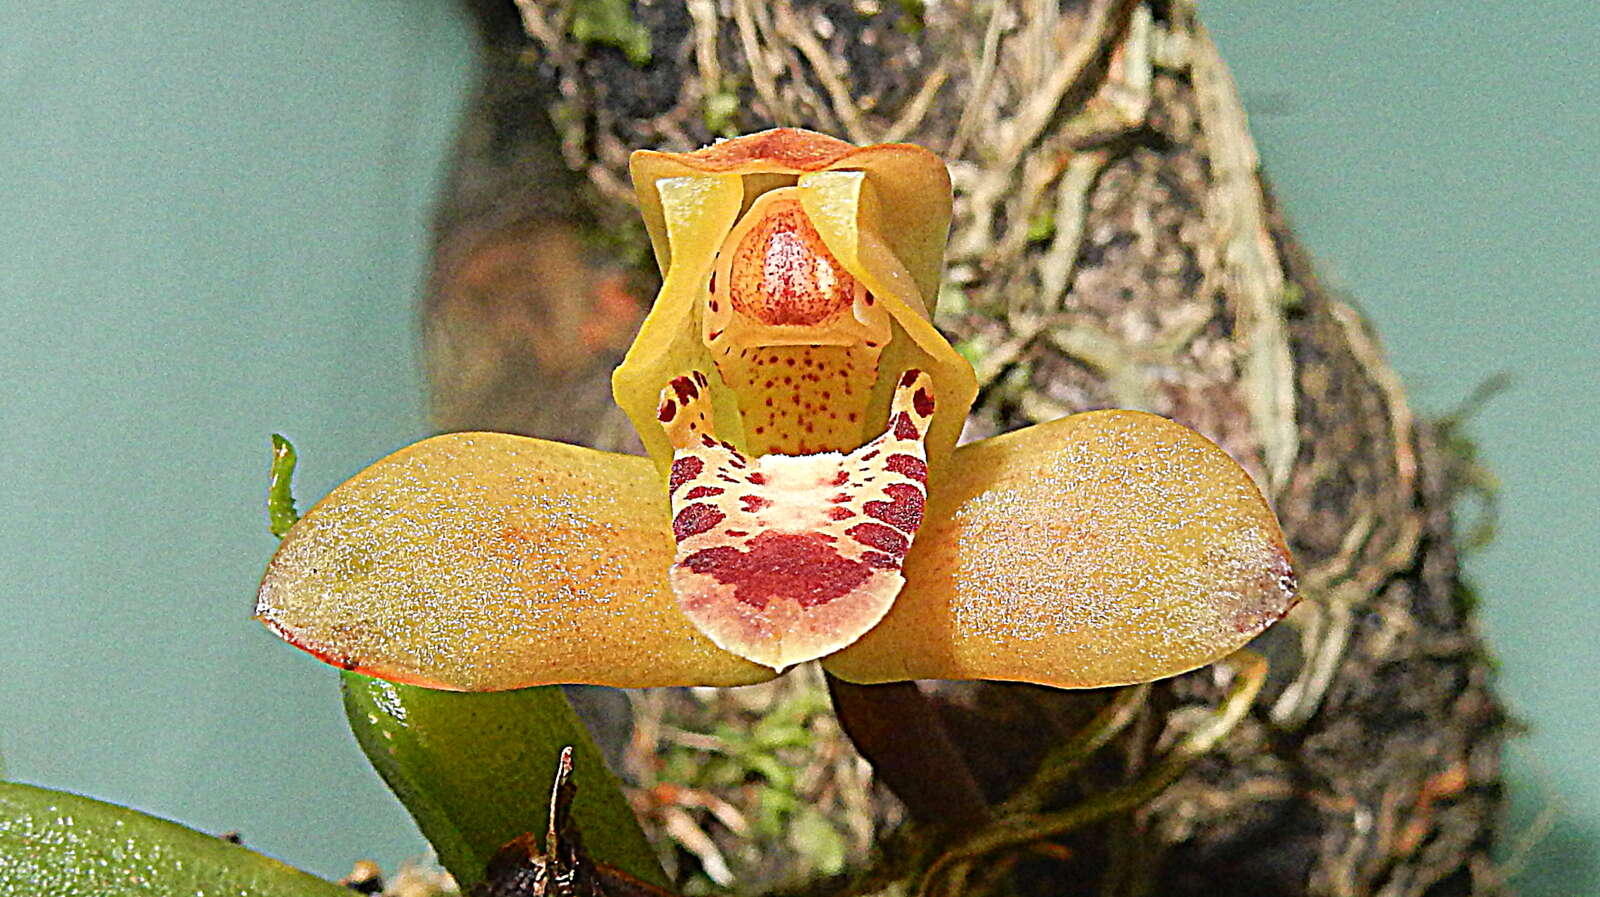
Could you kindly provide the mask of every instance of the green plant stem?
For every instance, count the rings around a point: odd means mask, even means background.
[[[619,785],[604,764],[604,759],[558,686],[489,693],[455,693],[397,684],[352,673],[343,673],[346,714],[356,738],[378,772],[410,812],[448,870],[465,889],[483,878],[488,862],[502,846],[523,833],[545,831],[549,823],[550,794],[562,748],[571,746],[574,754],[572,818],[592,858],[660,887],[669,884]]]

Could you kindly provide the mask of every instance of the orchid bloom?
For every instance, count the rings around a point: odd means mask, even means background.
[[[873,683],[921,678],[1014,680],[1074,688],[1127,684],[1178,674],[1229,654],[1287,612],[1296,598],[1288,553],[1275,518],[1247,473],[1205,437],[1151,413],[1088,411],[958,448],[958,436],[977,389],[972,368],[931,325],[952,201],[948,173],[939,158],[915,145],[854,146],[814,132],[778,128],[682,154],[635,152],[633,182],[665,282],[612,385],[647,449],[648,459],[498,433],[455,433],[426,440],[381,459],[326,496],[286,535],[261,584],[256,615],[284,639],[337,666],[399,682],[453,690],[497,690],[562,682],[633,686],[752,684],[809,659],[849,682]]]

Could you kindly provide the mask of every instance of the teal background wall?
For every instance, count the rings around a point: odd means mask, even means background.
[[[300,493],[315,497],[366,462],[424,433],[412,311],[425,254],[427,209],[470,70],[469,29],[446,0],[284,0],[271,4],[72,1],[0,8],[0,444],[6,464],[0,507],[0,748],[7,776],[126,803],[212,831],[240,829],[250,845],[325,875],[342,875],[359,855],[392,864],[425,848],[345,732],[332,673],[284,647],[246,619],[255,581],[272,545],[260,513],[268,432],[285,430],[304,450]],[[1533,727],[1512,753],[1517,835],[1548,809],[1554,828],[1526,852],[1526,895],[1600,895],[1600,703],[1591,684],[1600,655],[1600,534],[1596,210],[1600,207],[1595,46],[1600,20],[1590,2],[1454,4],[1268,4],[1219,0],[1203,10],[1241,85],[1268,169],[1299,230],[1328,273],[1370,313],[1423,411],[1446,411],[1491,373],[1510,371],[1516,383],[1471,425],[1505,486],[1501,538],[1469,561],[1513,709]]]
[[[361,855],[392,863],[425,850],[409,820],[365,764],[342,719],[335,674],[282,645],[249,619],[255,584],[274,545],[260,509],[270,433],[282,429],[303,449],[301,495],[317,497],[369,460],[425,434],[412,311],[425,256],[428,209],[471,67],[469,28],[443,0],[276,0],[265,3],[70,2],[0,5],[0,434],[5,470],[0,502],[0,750],[8,776],[132,805],[213,832],[239,829],[249,845],[319,873],[342,876]]]

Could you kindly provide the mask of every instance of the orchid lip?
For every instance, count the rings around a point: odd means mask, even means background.
[[[934,408],[930,377],[917,370],[901,376],[885,433],[852,451],[749,457],[715,436],[706,410],[708,377],[699,372],[673,380],[662,392],[660,417],[676,449],[668,484],[677,550],[669,578],[684,613],[711,641],[730,652],[778,670],[831,653],[854,641],[883,617],[903,585],[902,562],[924,516],[927,470],[924,440]]]

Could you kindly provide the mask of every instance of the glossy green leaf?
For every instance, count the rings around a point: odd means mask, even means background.
[[[561,747],[575,747],[575,822],[591,857],[648,882],[665,886],[667,881],[615,778],[559,688],[545,687],[493,693],[455,693],[397,684],[352,673],[343,673],[344,704],[352,729],[371,762],[409,811],[448,869],[465,888],[482,878],[487,862],[504,843],[525,832],[543,833],[548,823],[549,796]]]
[[[73,794],[20,784],[0,782],[0,895],[14,897],[122,897],[349,897],[350,891],[225,840],[147,814]]]

